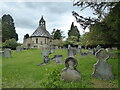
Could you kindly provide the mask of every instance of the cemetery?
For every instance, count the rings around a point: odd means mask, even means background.
[[[120,81],[120,72],[119,68],[120,60],[120,41],[118,37],[120,36],[120,32],[117,27],[120,25],[120,14],[118,13],[120,10],[120,2],[105,2],[84,2],[81,0],[74,0],[69,2],[51,2],[53,3],[47,2],[25,2],[21,1],[16,3],[10,2],[9,4],[8,2],[2,3],[4,5],[3,9],[3,15],[0,19],[0,30],[2,30],[0,34],[0,68],[1,66],[0,75],[0,88],[27,88],[66,88],[88,88],[119,88],[120,84],[119,79]],[[4,13],[4,12],[8,12],[9,10],[10,14]],[[77,12],[78,9],[81,12]],[[19,5],[19,7],[15,7]],[[0,4],[1,9],[1,3]]]
[[[107,53],[105,56],[97,55],[97,58],[95,55],[89,54],[87,56],[83,56],[78,53],[76,53],[76,56],[68,56],[68,49],[55,49],[55,53],[47,55],[50,61],[43,65],[37,65],[44,62],[44,58],[41,53],[42,53],[40,50],[36,49],[30,49],[28,50],[24,50],[20,52],[19,53],[14,50],[12,50],[12,57],[9,58],[3,57],[3,68],[2,77],[3,81],[2,82],[3,88],[102,88],[117,88],[118,86],[118,57],[108,59]],[[93,72],[96,76],[96,73],[94,69],[97,69],[97,67],[94,68],[94,64],[96,64],[98,60],[98,59],[103,60],[107,60],[106,66],[103,62],[100,63],[105,65],[105,68],[102,64],[99,69],[104,69],[105,72],[109,74],[103,78],[100,78],[93,77]],[[83,49],[82,52],[87,52],[87,49]],[[108,71],[109,66],[110,65],[111,65],[111,69],[109,69],[111,71]],[[111,52],[117,53],[119,53],[115,50]],[[56,57],[60,57],[60,58],[56,59],[54,58]],[[56,60],[60,60],[60,62],[56,62]],[[62,60],[60,59],[61,57],[62,56]],[[104,78],[108,78],[106,79],[108,80],[104,79]],[[105,53],[104,50],[103,53]],[[108,72],[106,72],[107,69]],[[111,73],[112,77],[110,75]]]

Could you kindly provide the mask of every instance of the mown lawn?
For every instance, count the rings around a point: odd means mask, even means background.
[[[107,80],[95,79],[91,77],[91,75],[93,71],[93,65],[97,62],[97,58],[95,56],[91,55],[85,56],[80,56],[78,53],[76,56],[77,61],[78,59],[78,64],[77,69],[81,72],[82,76],[82,81],[80,82],[66,82],[61,79],[61,72],[63,68],[65,68],[64,62],[67,57],[67,50],[56,50],[54,54],[50,55],[50,57],[52,57],[56,54],[64,55],[63,56],[63,63],[62,65],[58,64],[57,65],[55,61],[52,61],[48,64],[47,65],[37,66],[39,64],[43,62],[43,58],[41,55],[41,54],[40,50],[25,50],[21,52],[12,51],[12,57],[10,58],[2,58],[2,88],[117,88],[118,86],[118,59],[117,57],[113,59],[109,59],[108,62],[111,66],[112,64],[112,70],[115,77],[115,79],[113,80]]]

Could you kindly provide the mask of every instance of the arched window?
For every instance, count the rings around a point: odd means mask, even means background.
[[[41,40],[41,45],[43,45],[42,41]]]
[[[47,38],[45,38],[45,45],[47,42]]]
[[[38,44],[38,38],[36,38],[36,44]]]

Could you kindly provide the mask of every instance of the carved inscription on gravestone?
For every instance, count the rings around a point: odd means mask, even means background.
[[[107,79],[113,79],[113,76],[112,71],[110,66],[107,62],[108,58],[109,60],[109,55],[107,51],[104,49],[102,48],[98,50],[95,54],[98,59],[98,61],[94,66],[94,71],[92,75],[92,76],[96,78]]]

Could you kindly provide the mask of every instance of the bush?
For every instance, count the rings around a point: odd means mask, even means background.
[[[6,40],[3,44],[3,48],[7,48],[16,49],[16,48],[18,45],[17,41],[13,38],[12,39]]]

